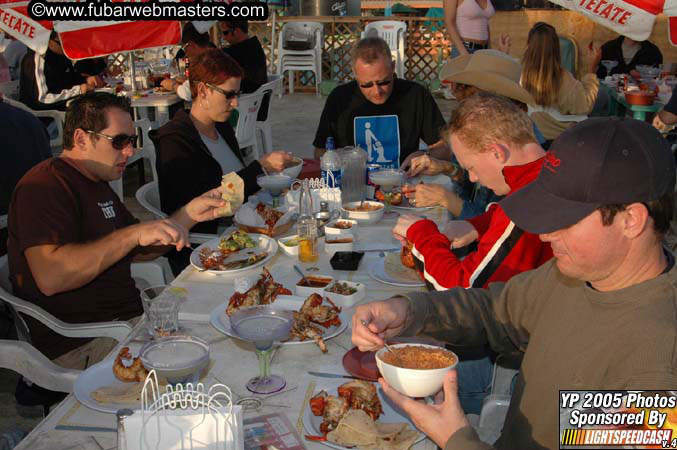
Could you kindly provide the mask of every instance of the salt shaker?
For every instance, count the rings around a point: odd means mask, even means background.
[[[124,419],[134,414],[134,410],[126,408],[117,410],[116,414],[117,422],[117,446],[118,450],[127,450],[126,441],[124,426]]]
[[[328,205],[327,201],[320,201],[320,211],[314,214],[314,216],[317,222],[318,234],[319,238],[320,237],[324,236],[325,232],[324,227],[331,219],[331,215],[328,209]]]

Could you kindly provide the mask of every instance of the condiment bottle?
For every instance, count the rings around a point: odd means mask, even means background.
[[[317,239],[318,233],[317,226],[317,222],[313,214],[312,198],[309,184],[307,178],[303,182],[299,200],[300,210],[300,215],[297,222],[297,232],[299,240],[299,261],[304,262],[314,262],[318,260]]]
[[[318,236],[322,237],[325,234],[324,227],[331,219],[331,214],[328,209],[328,203],[325,201],[320,201],[320,211],[314,214],[317,224],[318,232]]]

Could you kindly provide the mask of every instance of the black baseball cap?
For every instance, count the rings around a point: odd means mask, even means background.
[[[604,117],[585,120],[564,131],[553,143],[546,155],[540,173],[536,180],[501,201],[500,205],[511,220],[519,227],[529,232],[538,234],[552,232],[573,225],[603,205],[642,202],[658,199],[665,194],[674,191],[675,181],[675,163],[669,144],[654,127],[643,121],[613,117]]]

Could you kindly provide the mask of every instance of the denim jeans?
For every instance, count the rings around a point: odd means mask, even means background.
[[[484,398],[490,394],[492,384],[493,368],[494,364],[488,356],[480,359],[459,361],[456,368],[458,375],[458,393],[460,402],[466,414],[480,414],[483,404]]]

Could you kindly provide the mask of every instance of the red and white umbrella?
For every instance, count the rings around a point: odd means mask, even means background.
[[[0,29],[19,40],[38,53],[42,54],[46,51],[51,31],[56,30],[59,34],[65,54],[69,59],[76,60],[97,57],[123,52],[179,44],[181,37],[181,29],[180,22],[175,20],[161,21],[47,21],[35,21],[28,14],[29,1],[0,0]]]
[[[677,16],[677,0],[550,0],[565,8],[579,12],[591,20],[615,31],[620,34],[635,40],[642,41],[648,39],[652,31],[657,15],[662,13],[669,17],[670,40],[673,45],[677,45],[677,17],[670,16]]]
[[[29,1],[4,0],[0,0],[0,30],[12,36],[38,53],[43,54],[47,48],[50,34],[53,29],[53,22],[48,20],[44,21],[36,21],[31,18],[27,11]]]

